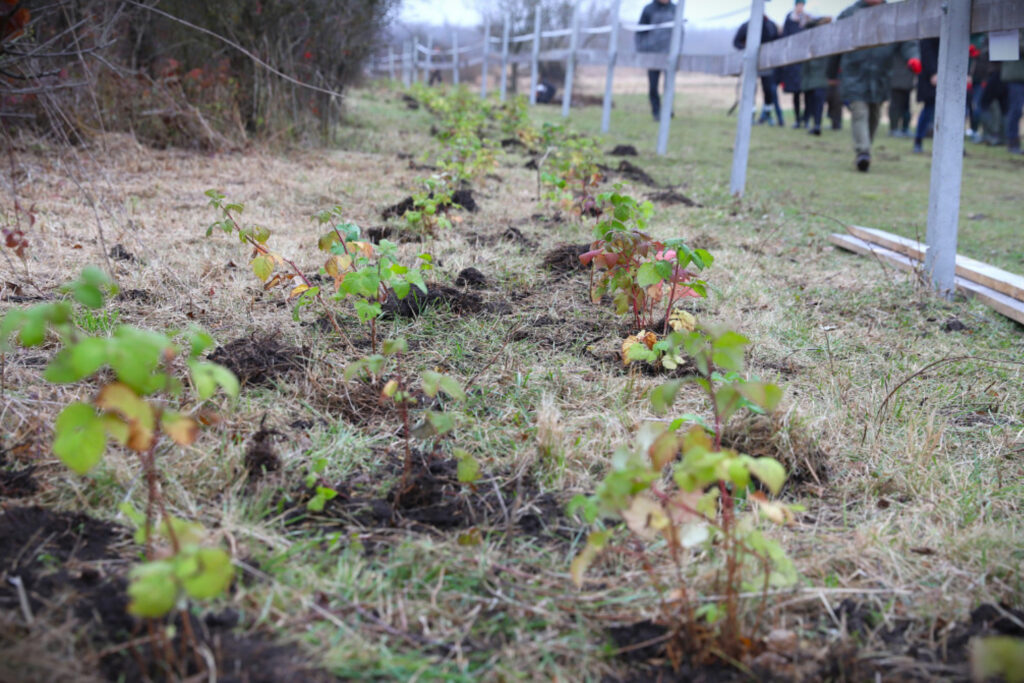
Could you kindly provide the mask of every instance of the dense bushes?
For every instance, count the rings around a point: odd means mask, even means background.
[[[204,4],[189,0],[166,0],[153,8],[133,3],[114,3],[107,0],[62,0],[44,3],[0,1],[0,109],[5,125],[15,123],[74,140],[97,130],[127,130],[150,144],[211,147],[232,146],[250,136],[328,134],[340,104],[338,94],[356,80],[397,0],[231,0]]]

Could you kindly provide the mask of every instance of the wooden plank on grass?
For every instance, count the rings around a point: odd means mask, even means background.
[[[994,290],[1020,301],[1024,301],[1024,277],[1017,275],[980,261],[957,254],[956,261],[956,275]],[[927,247],[918,241],[889,233],[881,230],[859,226],[850,226],[849,231],[855,236],[868,242],[880,245],[918,260],[924,260]]]
[[[921,261],[905,254],[851,235],[843,234],[832,234],[829,238],[830,242],[846,250],[865,255],[871,255],[886,263],[906,272],[920,272],[924,266]],[[1024,325],[1024,303],[1003,293],[976,282],[957,275],[956,284],[959,291],[978,299],[999,313]]]

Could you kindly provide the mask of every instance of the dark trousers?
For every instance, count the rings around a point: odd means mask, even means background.
[[[890,98],[888,110],[890,130],[895,131],[897,130],[908,131],[911,120],[910,99],[910,90],[904,89],[891,89]]]
[[[774,107],[777,121],[779,126],[783,126],[783,116],[777,93],[777,84],[773,74],[771,73],[765,76],[761,76],[761,82],[765,108]],[[761,119],[762,122],[768,120],[767,112],[763,112]]]
[[[820,130],[826,96],[826,88],[819,88],[814,90],[804,91],[805,103],[805,118],[808,122],[808,126],[814,130]],[[813,118],[813,126],[810,125]]]
[[[1020,120],[1024,110],[1024,82],[1007,82],[1008,100],[1008,108],[1005,120],[1005,128],[1008,147],[1012,149],[1021,149]]]
[[[827,90],[826,99],[828,107],[828,117],[831,121],[833,130],[842,129],[843,107],[839,86],[835,85],[829,85]]]
[[[653,115],[656,119],[660,116],[661,104],[661,98],[659,92],[659,84],[663,71],[661,70],[648,70],[649,88],[649,98]]]
[[[918,118],[917,127],[915,137],[915,145],[920,145],[931,127],[934,119],[935,109],[935,99],[930,99],[925,101],[924,106]]]
[[[806,120],[808,107],[807,104],[807,94],[799,92],[792,93],[795,120],[796,120],[797,127]],[[802,116],[801,101],[801,95],[803,95],[803,101],[804,105]]]

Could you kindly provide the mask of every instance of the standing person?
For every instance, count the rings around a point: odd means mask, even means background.
[[[938,62],[939,38],[928,38],[920,41],[920,49],[922,69],[918,77],[917,90],[917,101],[924,105],[918,119],[912,153],[919,154],[923,153],[922,142],[934,122]]]
[[[801,80],[801,85],[803,89],[805,101],[805,119],[809,134],[817,136],[821,136],[821,126],[828,82],[826,73],[828,66],[828,58],[819,58],[802,63]]]
[[[831,58],[829,66],[829,78],[833,79],[841,75],[840,87],[842,99],[849,103],[852,115],[852,128],[856,168],[863,173],[869,171],[871,160],[871,145],[878,125],[881,104],[887,100],[890,89],[890,66],[895,54],[899,54],[915,74],[921,71],[921,63],[916,42],[911,41],[863,49]],[[859,0],[838,15],[838,20],[843,20],[866,8],[883,4],[886,0]]]
[[[1008,148],[1010,154],[1019,155],[1024,154],[1021,147],[1020,126],[1020,120],[1024,111],[1024,58],[1015,61],[1002,63],[1000,72],[1001,80],[1006,86],[1007,98],[1007,110],[1004,127]],[[1024,32],[1019,32],[1022,50],[1024,50]]]
[[[783,92],[792,94],[795,121],[793,125],[795,129],[799,128],[807,121],[807,114],[802,115],[801,106],[801,94],[803,94],[804,111],[808,109],[808,92],[801,86],[802,64],[793,64],[775,69],[775,78],[782,86]],[[804,12],[805,0],[796,0],[794,8],[785,18],[781,34],[783,38],[797,33],[805,29],[809,22],[809,16]]]
[[[671,28],[658,28],[635,33],[635,48],[638,53],[669,53],[671,41]],[[652,0],[643,9],[638,24],[643,25],[654,25],[674,22],[676,6],[671,0]],[[654,121],[659,121],[661,109],[661,98],[659,90],[659,82],[664,71],[659,69],[648,69],[649,87],[649,98]]]
[[[831,130],[841,130],[843,117],[843,102],[840,93],[839,82],[837,78],[827,78],[828,83],[826,91],[826,102],[828,106],[827,115],[831,122]]]
[[[764,102],[761,116],[757,123],[770,123],[770,108],[774,107],[779,126],[783,127],[784,123],[780,104],[778,102],[776,84],[772,70],[758,72],[758,76],[760,77]],[[764,15],[762,27],[761,44],[776,40],[779,36],[779,30],[775,23]],[[734,47],[739,50],[744,50],[746,46],[747,31],[749,22],[744,22],[738,29],[733,41]]]
[[[909,127],[911,119],[910,96],[914,86],[915,75],[907,66],[900,56],[896,55],[893,59],[890,74],[891,88],[888,112],[890,127],[889,135],[895,137],[909,137]]]

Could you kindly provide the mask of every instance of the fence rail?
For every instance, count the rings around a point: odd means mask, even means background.
[[[489,18],[485,24],[484,35],[478,44],[444,51],[407,43],[398,57],[391,48],[386,59],[372,61],[371,70],[393,74],[400,63],[404,81],[410,83],[417,70],[436,69],[458,71],[459,67],[483,64],[481,95],[487,95],[487,69],[493,62],[502,66],[499,98],[506,99],[508,64],[531,64],[530,103],[535,104],[539,62],[564,61],[567,65],[562,104],[562,116],[569,117],[573,74],[576,65],[601,65],[607,68],[601,132],[609,131],[614,69],[625,67],[743,77],[730,187],[734,195],[744,194],[757,72],[891,43],[940,37],[940,46],[934,142],[927,228],[928,250],[925,263],[935,289],[948,296],[955,290],[955,264],[962,167],[967,58],[966,49],[970,34],[1024,29],[1024,0],[910,0],[863,9],[852,16],[761,45],[760,34],[765,0],[752,0],[748,44],[744,54],[700,55],[684,53],[684,0],[678,0],[675,21],[654,25],[642,25],[617,20],[608,25],[581,28],[576,0],[571,27],[542,32],[539,12],[535,17],[533,33],[510,36],[508,16],[504,19],[501,39],[491,35]],[[659,29],[673,30],[669,53],[619,52],[623,36]],[[667,152],[675,78],[668,78],[657,140],[658,155]],[[609,34],[607,49],[580,48],[580,36],[593,36]],[[541,41],[568,37],[569,46],[541,50]],[[531,43],[530,52],[510,53],[510,44]],[[620,0],[613,0],[612,17],[619,17]],[[498,54],[489,49],[492,43],[502,46]],[[451,58],[434,63],[433,58]]]

